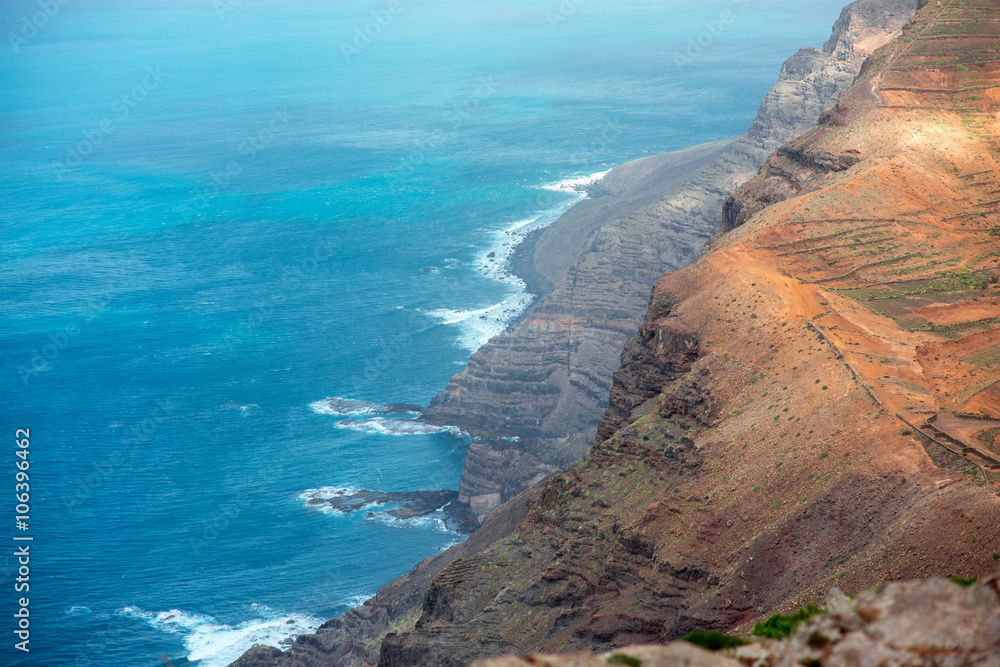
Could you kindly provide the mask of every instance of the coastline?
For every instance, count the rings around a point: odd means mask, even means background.
[[[507,227],[489,232],[492,242],[483,246],[472,263],[478,276],[489,279],[513,289],[499,302],[491,305],[462,308],[437,308],[426,313],[440,324],[459,326],[458,344],[468,349],[471,358],[494,338],[505,334],[518,325],[552,290],[552,284],[534,268],[534,247],[546,229],[559,222],[578,205],[590,198],[589,191],[595,189],[610,169],[585,176],[577,176],[535,186],[540,189],[575,194],[576,200],[532,212],[531,217],[508,223]]]
[[[586,201],[594,199],[594,192],[606,194],[602,186],[603,178],[622,165],[617,165],[608,171],[594,173],[584,184],[571,188],[583,195],[578,201],[574,202],[554,220],[547,224],[539,226],[526,233],[519,242],[515,244],[507,260],[508,271],[513,276],[521,280],[525,286],[524,291],[534,297],[533,301],[518,315],[508,322],[507,329],[515,327],[533,313],[555,289],[555,284],[535,268],[535,255],[538,243],[548,228],[557,224],[576,207]],[[582,177],[564,180],[552,185],[541,186],[546,189],[565,190],[564,184],[581,183]]]
[[[552,293],[554,286],[547,278],[535,269],[534,256],[538,242],[546,228],[542,227],[531,231],[516,245],[508,261],[510,272],[524,282],[526,292],[535,297],[531,304],[519,315],[511,320],[508,324],[508,328],[515,327],[523,321],[539,307],[548,295]]]

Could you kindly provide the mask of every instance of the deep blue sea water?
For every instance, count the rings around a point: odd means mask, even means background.
[[[8,444],[0,450],[0,546],[0,660],[0,665],[150,667],[187,657],[203,667],[226,665],[254,642],[279,642],[349,608],[422,559],[460,540],[436,515],[413,523],[320,512],[305,505],[306,490],[354,487],[386,491],[456,488],[468,439],[450,433],[386,434],[382,423],[323,413],[315,404],[327,397],[425,404],[525,299],[516,282],[491,269],[485,255],[518,237],[503,230],[550,221],[577,198],[574,193],[543,187],[644,156],[744,132],[784,59],[800,46],[823,44],[841,1],[464,0],[460,1],[164,0],[0,1],[0,225],[0,425]],[[30,655],[14,649],[15,569],[13,536],[31,536]],[[30,523],[27,532],[15,529],[15,429],[30,429]],[[699,38],[691,62],[675,62]]]

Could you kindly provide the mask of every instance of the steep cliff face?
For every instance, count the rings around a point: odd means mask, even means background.
[[[489,440],[471,449],[462,481],[461,498],[480,520],[494,507],[546,475],[585,456],[607,403],[620,351],[640,323],[649,299],[649,287],[665,271],[681,268],[698,258],[705,241],[718,227],[724,199],[753,174],[775,147],[807,130],[853,80],[869,53],[892,38],[913,12],[916,0],[861,0],[848,6],[834,27],[834,34],[823,49],[802,49],[785,62],[778,80],[763,102],[747,133],[736,140],[631,163],[612,171],[597,190],[604,196],[582,202],[537,237],[526,271],[540,278],[535,283],[553,288],[521,323],[484,345],[432,403],[424,417],[435,424],[454,424]],[[500,438],[520,438],[514,443]]]
[[[390,633],[383,643],[379,665],[464,665],[478,656],[522,651],[527,647],[558,646],[560,650],[598,645],[623,633],[633,641],[654,641],[667,635],[674,626],[689,627],[684,596],[716,587],[720,582],[701,559],[658,558],[656,541],[646,533],[657,529],[655,516],[662,510],[687,522],[687,512],[648,504],[664,495],[684,507],[695,507],[682,496],[670,493],[679,480],[696,479],[705,460],[695,447],[695,435],[713,421],[717,413],[710,370],[698,364],[699,340],[695,335],[672,327],[674,297],[660,292],[640,331],[638,344],[625,354],[617,380],[625,387],[639,387],[654,398],[640,404],[647,417],[594,447],[587,465],[558,475],[544,485],[526,520],[514,534],[470,558],[454,561],[435,578],[428,590],[420,619],[411,633]],[[615,421],[618,413],[612,408],[605,422]],[[645,425],[656,422],[655,431]]]
[[[383,639],[387,633],[412,629],[420,616],[425,593],[437,574],[455,560],[468,559],[497,540],[510,534],[526,518],[528,509],[538,498],[541,488],[528,490],[491,515],[483,526],[465,542],[421,562],[410,572],[380,589],[376,595],[361,606],[327,622],[313,634],[300,636],[287,651],[267,646],[256,646],[242,656],[232,667],[354,667],[377,664]]]
[[[512,535],[441,571],[430,588],[414,630],[386,635],[379,665],[461,665],[488,654],[581,650],[604,651],[631,644],[667,642],[695,628],[743,631],[764,615],[818,601],[834,585],[851,594],[888,580],[943,576],[988,576],[1000,554],[1000,457],[995,438],[1000,428],[1000,195],[1000,52],[997,47],[1000,1],[971,6],[927,3],[899,38],[875,52],[864,74],[814,128],[778,151],[732,199],[736,220],[700,260],[659,280],[639,335],[627,345],[590,459],[548,479],[524,523]],[[892,647],[902,653],[930,645],[898,641]]]
[[[715,388],[759,380],[753,373],[732,376],[737,361],[716,353],[720,333],[698,331],[687,318],[683,289],[661,288],[649,299],[649,287],[664,270],[692,262],[718,224],[722,204],[780,142],[808,128],[834,99],[828,81],[844,86],[842,63],[858,68],[866,48],[897,31],[913,3],[884,1],[851,4],[837,25],[833,49],[801,51],[790,59],[746,137],[625,164],[604,178],[600,195],[581,203],[536,238],[533,253],[524,258],[533,282],[552,291],[520,325],[482,348],[430,408],[430,419],[459,424],[483,436],[520,436],[517,442],[494,438],[471,448],[459,492],[476,520],[526,486],[584,455],[601,420],[599,441],[587,463],[524,493],[491,514],[468,542],[420,563],[410,574],[383,588],[374,599],[297,641],[289,652],[257,647],[236,663],[239,667],[341,667],[371,664],[452,665],[483,655],[538,648],[551,650],[666,639],[694,626],[728,626],[778,604],[795,586],[783,583],[765,598],[747,596],[740,586],[768,586],[774,570],[745,569],[754,579],[736,578],[734,557],[746,558],[752,535],[770,525],[756,516],[778,498],[743,489],[731,502],[760,501],[740,507],[722,506],[734,483],[722,471],[740,457],[712,461],[713,449],[734,447],[737,435],[705,439],[728,415]],[[841,516],[839,528],[824,532],[824,550],[844,542],[859,551],[863,533],[889,529],[885,517],[845,516],[838,503],[863,496],[865,508],[897,508],[909,502],[912,490],[887,477],[872,489],[860,483],[824,497],[826,516]],[[753,289],[737,267],[716,286],[727,298],[745,298]],[[783,527],[800,542],[807,538],[809,521],[791,517]],[[823,581],[826,567],[796,569],[796,581]],[[964,488],[953,496],[959,504],[970,494]],[[855,51],[835,46],[860,43]]]

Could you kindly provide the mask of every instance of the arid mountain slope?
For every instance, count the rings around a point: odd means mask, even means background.
[[[876,52],[864,74],[812,131],[782,148],[726,204],[727,231],[698,262],[659,280],[639,335],[627,344],[590,460],[548,480],[527,519],[513,535],[470,557],[454,561],[434,577],[414,630],[386,636],[379,665],[463,665],[475,657],[532,650],[560,651],[668,641],[693,628],[739,629],[771,612],[818,599],[834,584],[851,594],[881,581],[940,575],[984,576],[1000,563],[1000,498],[993,464],[998,423],[974,416],[1000,417],[998,394],[1000,219],[1000,115],[1000,0],[990,2],[925,4],[899,38]]]
[[[719,227],[721,203],[782,143],[806,131],[854,79],[867,56],[897,33],[915,9],[915,0],[861,0],[846,7],[824,49],[803,49],[788,59],[747,133],[726,150],[712,145],[714,162],[701,161],[708,152],[701,146],[666,156],[666,166],[645,159],[613,170],[597,190],[598,198],[581,203],[534,239],[530,256],[519,263],[535,284],[553,286],[538,307],[508,333],[494,338],[474,354],[464,371],[453,377],[445,391],[433,400],[424,418],[434,423],[456,425],[488,440],[470,447],[459,495],[480,521],[494,507],[556,470],[563,468],[586,454],[604,410],[621,349],[640,323],[648,303],[650,287],[664,271],[681,268],[698,257],[707,238]],[[678,168],[688,169],[678,180]]]
[[[504,435],[521,433],[482,415],[515,415],[518,426],[554,413],[552,404],[574,405],[580,421],[545,426],[554,437],[522,437],[518,444],[496,439],[471,447],[462,481],[464,500],[473,505],[472,520],[483,517],[500,502],[556,468],[567,465],[585,452],[607,403],[613,373],[619,366],[622,345],[634,334],[649,303],[650,286],[666,269],[689,263],[699,255],[704,240],[719,226],[724,199],[753,175],[774,148],[811,127],[820,113],[832,105],[837,92],[849,86],[870,50],[886,42],[914,10],[916,0],[861,0],[846,7],[823,51],[805,48],[789,59],[746,135],[733,144],[727,141],[640,160],[616,168],[604,180],[596,197],[584,201],[543,232],[521,259],[530,265],[524,273],[534,284],[558,283],[551,295],[513,331],[485,346],[431,407],[430,418],[458,423],[481,434]],[[491,514],[469,541],[422,562],[410,573],[386,586],[366,604],[324,624],[314,635],[301,636],[287,652],[256,646],[236,663],[239,667],[346,667],[377,662],[386,632],[411,630],[422,613],[424,594],[435,575],[455,559],[467,562],[497,539],[511,535],[543,488],[532,488]],[[619,299],[630,308],[631,324],[611,326],[587,306],[604,302],[606,285],[624,286]],[[571,348],[577,373],[593,365],[596,389],[551,378],[566,379]],[[622,282],[602,282],[620,265]],[[480,388],[470,392],[466,378],[476,378]],[[543,326],[546,317],[568,326]],[[593,345],[577,334],[586,329]],[[571,266],[578,281],[567,280]],[[680,576],[695,580],[695,570]],[[513,352],[523,342],[524,354]]]

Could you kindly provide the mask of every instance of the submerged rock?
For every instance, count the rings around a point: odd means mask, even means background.
[[[365,490],[347,491],[342,494],[331,497],[314,497],[307,501],[308,506],[328,506],[334,510],[345,514],[376,506],[382,507],[390,505],[396,506],[384,510],[385,514],[398,519],[409,519],[428,515],[443,508],[458,497],[458,492],[449,490],[398,492],[384,492]]]
[[[400,403],[378,404],[360,400],[336,397],[332,397],[313,403],[313,409],[319,412],[338,415],[422,413],[425,409],[420,406]]]

